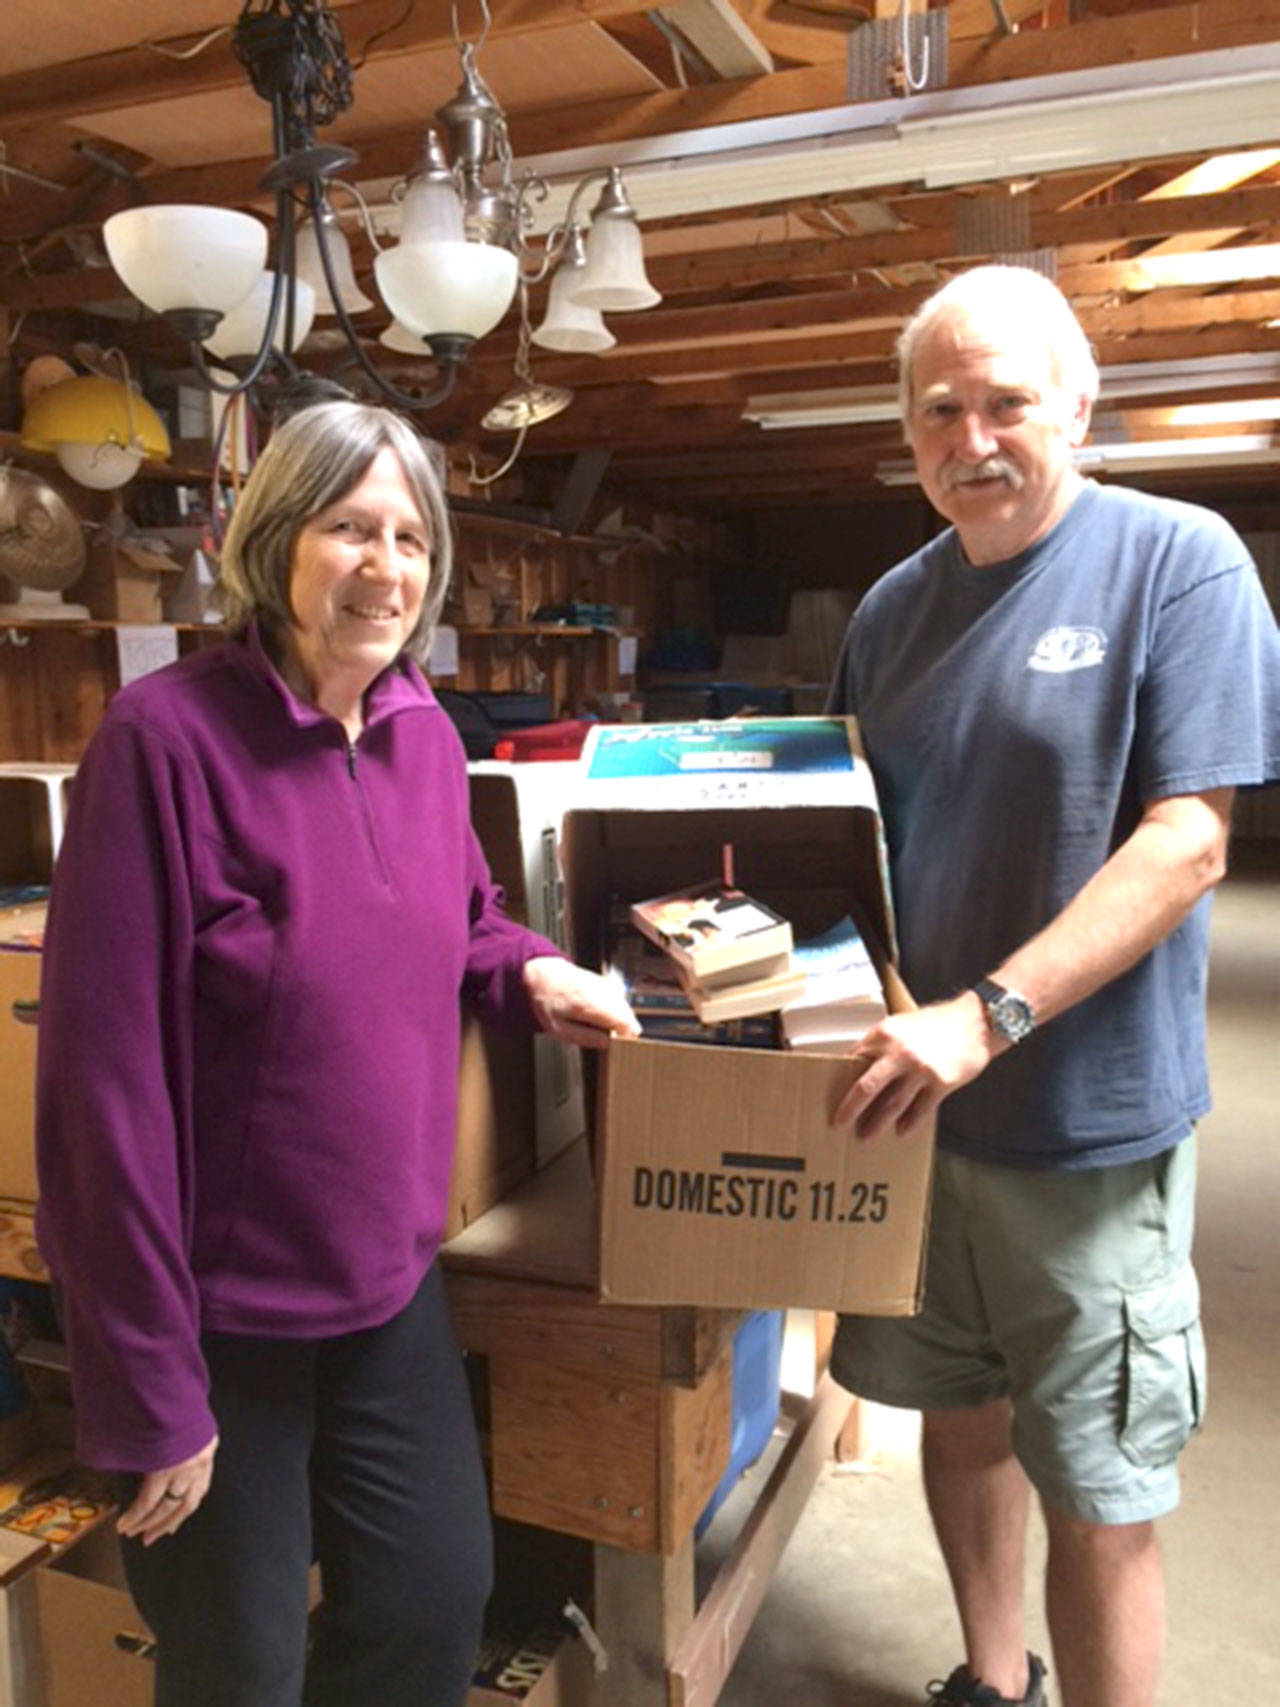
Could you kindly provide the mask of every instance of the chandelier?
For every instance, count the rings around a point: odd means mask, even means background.
[[[234,30],[234,48],[256,91],[272,107],[273,159],[259,186],[275,198],[275,262],[268,269],[268,227],[252,214],[205,205],[143,205],[112,215],[102,228],[108,256],[121,281],[147,308],[163,317],[189,346],[191,362],[208,388],[231,397],[255,385],[272,362],[296,373],[293,357],[317,314],[334,314],[359,367],[381,396],[403,410],[427,410],[447,398],[472,345],[499,323],[521,292],[523,379],[528,378],[527,288],[552,275],[546,317],[531,336],[543,348],[576,352],[607,349],[615,342],[602,313],[643,309],[661,300],[645,274],[637,217],[616,168],[597,168],[576,184],[564,219],[535,245],[533,202],[547,194],[546,182],[531,176],[516,179],[505,114],[475,63],[489,26],[488,0],[480,0],[485,25],[477,43],[461,41],[455,6],[452,27],[463,78],[455,95],[436,115],[440,130],[428,130],[416,173],[393,193],[400,206],[399,241],[381,248],[359,191],[340,177],[358,158],[352,149],[315,142],[315,132],[353,104],[353,74],[337,19],[324,0],[245,0]],[[427,393],[400,390],[369,360],[351,315],[374,306],[355,281],[348,244],[330,198],[335,189],[348,192],[358,204],[375,254],[376,287],[394,320],[384,343],[430,353],[438,370],[438,383]],[[578,215],[584,192],[598,182],[602,190],[587,222]],[[211,365],[211,359],[236,365],[234,375]]]

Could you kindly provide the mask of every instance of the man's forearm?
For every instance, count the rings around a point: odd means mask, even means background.
[[[1233,790],[1225,789],[1152,802],[1136,829],[1053,922],[990,972],[997,981],[1025,995],[1041,1023],[1081,1001],[1137,963],[1182,922],[1201,897],[1218,882],[1225,870]]]

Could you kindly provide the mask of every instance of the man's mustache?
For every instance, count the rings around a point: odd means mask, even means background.
[[[950,462],[941,470],[941,483],[944,490],[950,490],[967,484],[990,479],[1003,479],[1014,491],[1021,490],[1024,484],[1022,473],[1011,460],[1001,455],[987,457],[979,464]]]

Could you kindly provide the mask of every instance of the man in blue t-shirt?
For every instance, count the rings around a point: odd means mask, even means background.
[[[1280,777],[1280,643],[1254,567],[1237,535],[1211,512],[1083,480],[1071,454],[1085,439],[1099,378],[1086,338],[1056,286],[1026,269],[984,266],[951,280],[908,325],[900,344],[903,418],[925,495],[953,526],[874,585],[849,625],[830,708],[856,715],[883,804],[906,980],[924,1007],[879,1024],[856,1049],[865,1067],[839,1113],[863,1140],[882,1142],[937,1107],[939,1150],[924,1312],[911,1320],[842,1319],[831,1364],[839,1380],[866,1398],[923,1409],[925,1489],[957,1602],[967,1653],[934,1700],[1043,1707],[1044,1665],[1024,1648],[1023,1539],[1034,1486],[1048,1526],[1047,1610],[1064,1707],[1153,1707],[1163,1644],[1163,1578],[1153,1520],[1178,1503],[1177,1456],[1203,1411],[1204,1379],[1196,1278],[1191,1263],[1195,1122],[1209,1107],[1204,1042],[1208,894],[1223,874],[1234,789]]]

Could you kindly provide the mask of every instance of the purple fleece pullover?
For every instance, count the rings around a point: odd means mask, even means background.
[[[469,822],[466,765],[453,728],[417,669],[404,661],[373,684],[359,741],[284,686],[252,630],[245,639],[199,653],[120,691],[81,763],[57,871],[45,945],[38,1062],[39,1243],[63,1289],[81,1458],[104,1469],[149,1471],[185,1460],[213,1437],[200,1331],[297,1338],[339,1335],[385,1322],[409,1301],[440,1244],[455,1131],[460,995],[491,1019],[532,1025],[521,976],[526,959],[558,951],[506,918]]]

